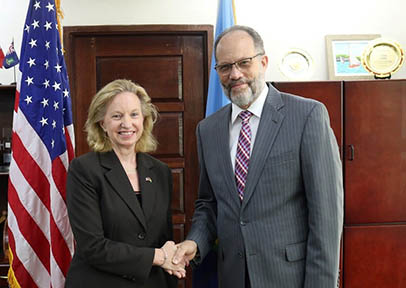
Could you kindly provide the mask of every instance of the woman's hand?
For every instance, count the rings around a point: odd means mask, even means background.
[[[161,267],[166,270],[165,271],[171,275],[174,275],[180,279],[186,277],[186,272],[184,263],[174,264],[172,261],[173,256],[174,256],[177,249],[176,244],[172,241],[168,241],[160,248],[155,250],[154,260],[153,264],[154,264]]]

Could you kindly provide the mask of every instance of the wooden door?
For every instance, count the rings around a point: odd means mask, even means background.
[[[406,80],[383,80],[379,81],[357,81],[344,83],[345,123],[344,136],[346,145],[345,162],[345,215],[344,238],[344,288],[351,288],[366,287],[395,288],[406,287],[406,143]]]
[[[172,170],[174,183],[173,199],[172,204],[175,242],[183,240],[189,229],[194,209],[194,202],[197,196],[198,178],[198,165],[195,134],[196,125],[204,116],[204,107],[208,84],[209,56],[211,52],[213,31],[211,26],[161,25],[148,25],[146,26],[124,26],[64,27],[64,39],[71,89],[76,140],[76,155],[80,155],[88,151],[83,127],[87,116],[87,112],[92,96],[107,83],[115,79],[122,78],[131,79],[145,88],[160,112],[160,118],[154,129],[154,135],[158,138],[159,146],[154,156],[167,163]],[[181,281],[178,287],[191,287],[190,277],[185,281]]]

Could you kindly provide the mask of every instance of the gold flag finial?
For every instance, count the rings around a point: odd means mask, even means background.
[[[56,10],[56,15],[58,27],[59,35],[60,35],[60,39],[62,47],[63,47],[62,34],[62,29],[60,19],[63,19],[64,17],[63,13],[61,9],[60,4],[61,0],[55,0]]]

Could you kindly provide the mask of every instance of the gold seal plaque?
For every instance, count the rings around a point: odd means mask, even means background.
[[[290,49],[284,56],[281,60],[279,67],[281,72],[289,79],[304,79],[309,78],[313,74],[314,66],[313,61],[309,54],[303,50],[297,49]]]
[[[369,43],[369,44],[365,49],[362,56],[362,64],[366,70],[373,74],[374,74],[375,78],[390,78],[392,74],[399,70],[402,65],[404,61],[404,52],[398,43],[392,40],[387,39],[383,38],[377,38]]]

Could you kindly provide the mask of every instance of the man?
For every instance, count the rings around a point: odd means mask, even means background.
[[[221,34],[215,42],[216,60],[216,69],[225,92],[232,103],[200,122],[197,128],[198,151],[200,167],[199,195],[196,203],[192,226],[186,240],[178,245],[178,249],[173,259],[174,263],[192,260],[198,264],[211,248],[215,240],[219,239],[218,258],[219,286],[227,288],[250,287],[256,288],[285,287],[331,288],[337,286],[340,240],[343,221],[343,200],[341,163],[336,139],[331,129],[326,108],[319,102],[280,92],[264,81],[268,62],[261,37],[253,29],[243,26],[233,26]]]

